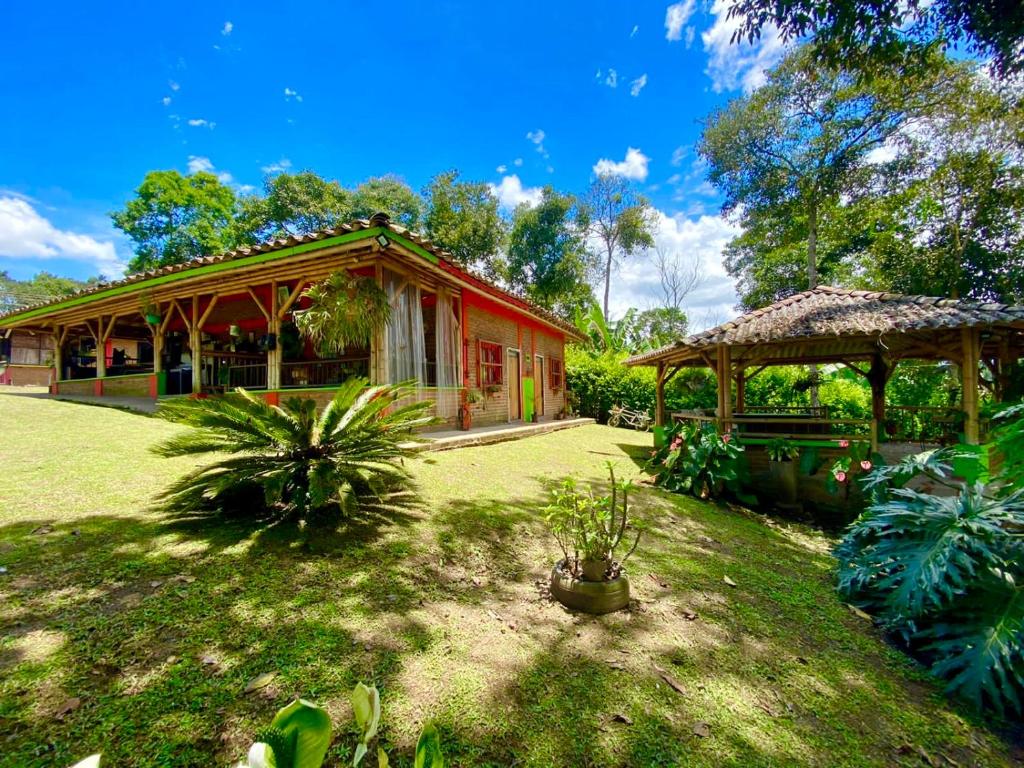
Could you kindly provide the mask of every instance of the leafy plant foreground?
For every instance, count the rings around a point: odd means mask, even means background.
[[[493,446],[445,452],[407,462],[420,490],[418,505],[367,509],[335,531],[306,542],[294,525],[166,518],[154,511],[158,490],[196,466],[193,459],[158,459],[147,448],[184,428],[113,410],[0,393],[0,418],[6,437],[0,451],[0,665],[0,766],[64,766],[100,750],[107,766],[230,766],[243,759],[255,733],[294,697],[324,705],[336,727],[327,765],[350,763],[358,734],[348,697],[358,680],[377,685],[383,704],[378,738],[396,766],[409,765],[423,723],[436,723],[449,764],[457,766],[842,765],[1012,765],[1022,754],[994,725],[946,701],[936,683],[835,597],[830,540],[805,528],[775,525],[753,514],[640,485],[630,495],[631,510],[647,531],[628,568],[635,598],[630,610],[597,618],[571,614],[546,596],[545,583],[559,552],[542,519],[553,486],[570,475],[587,484],[607,483],[605,460],[615,461],[619,478],[639,480],[651,436],[594,425]]]

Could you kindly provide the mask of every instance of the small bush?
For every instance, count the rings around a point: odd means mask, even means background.
[[[727,492],[752,504],[757,500],[744,494],[744,489],[749,477],[749,470],[744,451],[729,434],[719,434],[717,427],[712,423],[682,422],[658,430],[662,447],[654,451],[646,469],[654,476],[656,484],[675,492],[689,493],[702,499],[716,498]]]

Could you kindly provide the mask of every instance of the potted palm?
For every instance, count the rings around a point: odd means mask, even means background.
[[[458,416],[460,429],[467,431],[472,427],[472,405],[481,401],[483,397],[477,389],[470,388],[465,390],[462,403],[460,406]]]
[[[784,438],[776,438],[767,445],[766,450],[769,461],[769,469],[772,479],[777,490],[779,504],[790,505],[797,503],[798,491],[797,459],[799,455],[799,450],[794,444]]]
[[[550,587],[552,595],[566,607],[594,614],[601,614],[618,610],[628,605],[630,595],[628,579],[622,566],[636,549],[640,534],[638,530],[632,546],[619,561],[615,559],[616,550],[621,544],[629,526],[628,494],[632,483],[616,481],[613,465],[609,461],[610,491],[608,495],[598,496],[591,490],[584,493],[579,491],[574,480],[568,478],[554,494],[554,502],[545,509],[548,524],[564,556],[554,567],[551,574]]]
[[[153,293],[148,291],[141,295],[140,310],[144,317],[147,324],[154,326],[159,325],[161,321],[161,316],[158,304]]]

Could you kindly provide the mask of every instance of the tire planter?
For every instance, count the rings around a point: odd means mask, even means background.
[[[561,561],[554,566],[551,574],[550,585],[551,594],[562,604],[568,608],[591,614],[606,614],[626,607],[630,599],[629,581],[625,573],[610,581],[585,581],[574,577],[564,569],[564,563]]]

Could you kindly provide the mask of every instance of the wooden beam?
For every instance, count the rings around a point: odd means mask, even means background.
[[[122,316],[119,314],[113,314],[110,318],[109,322],[103,334],[102,340],[104,344],[107,341],[111,335],[115,325],[116,320]]]
[[[674,376],[682,370],[683,366],[677,365],[670,370],[666,375],[664,382],[666,384],[671,381]]]
[[[200,330],[203,328],[207,320],[218,302],[219,294],[215,293],[212,296],[208,305],[198,321],[198,326]]]
[[[99,330],[94,330],[92,326],[89,321],[84,321],[84,324],[92,337],[95,341],[99,342]]]
[[[97,333],[94,337],[96,341],[96,378],[105,378],[106,374],[106,353],[105,348],[106,344],[105,339],[103,318],[101,315],[97,320]]]
[[[841,361],[844,366],[853,371],[864,378],[869,378],[869,371],[861,368],[855,365],[848,360],[842,359]]]
[[[63,329],[60,334],[58,341],[58,346],[63,346],[66,341],[70,328],[69,326],[63,326]]]
[[[271,316],[267,309],[263,305],[251,287],[247,285],[246,289],[253,301],[264,316],[265,320],[269,323],[271,319]]]
[[[290,293],[283,305],[279,308],[278,313],[279,320],[284,318],[284,317],[301,294],[306,284],[310,281],[304,277],[299,279],[295,287]]]
[[[199,394],[202,390],[202,359],[201,336],[199,325],[198,294],[194,294],[191,299],[191,322],[185,321],[190,330],[190,350],[192,358],[192,394]]]
[[[732,400],[732,374],[731,347],[724,343],[721,347],[721,360],[720,387],[722,388],[723,406],[722,417],[725,425],[725,429],[729,429],[729,423],[732,418],[733,405]]]
[[[192,325],[190,320],[177,300],[178,299],[172,299],[171,306],[177,310],[190,334],[192,331]]]
[[[665,400],[664,396],[665,378],[666,371],[664,363],[658,363],[656,378],[656,391],[655,426],[663,426],[665,423]]]

